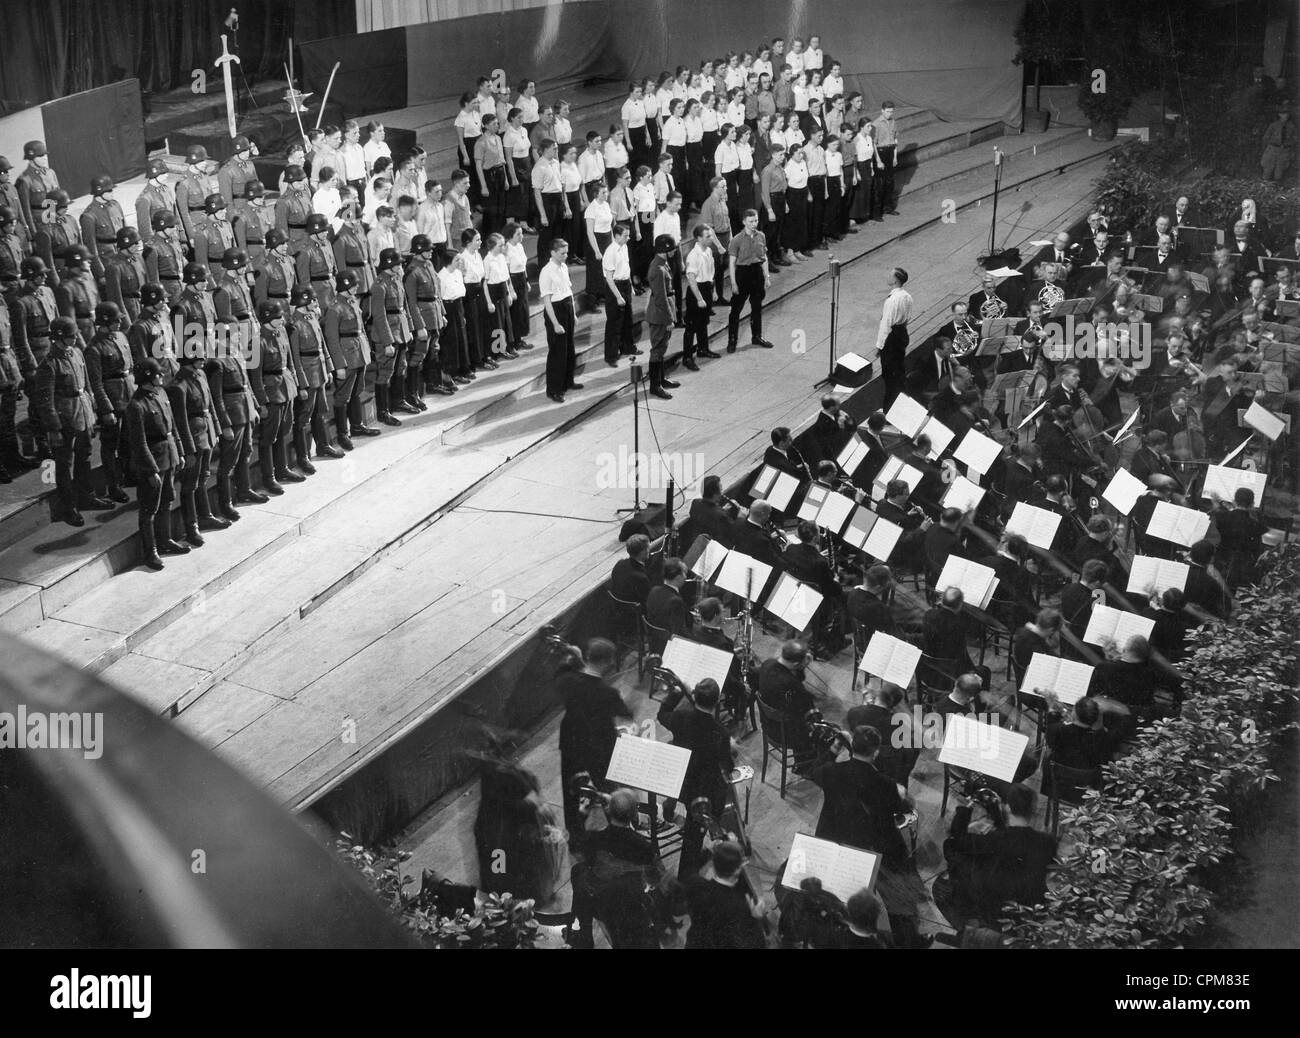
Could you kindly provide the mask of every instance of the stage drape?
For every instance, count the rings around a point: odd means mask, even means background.
[[[140,90],[136,80],[130,79],[47,103],[42,108],[44,137],[51,157],[57,157],[57,171],[62,185],[73,195],[89,194],[91,177],[106,172],[121,181],[145,172],[146,148]]]
[[[335,61],[340,66],[329,94],[331,106],[337,100],[349,117],[398,109],[417,102],[408,100],[408,49],[405,29],[398,28],[349,36],[323,39],[304,44],[298,50],[302,60],[302,89],[315,94],[308,102],[315,111],[326,90]]]
[[[355,0],[253,0],[241,3],[170,0],[42,0],[38,3],[7,3],[0,15],[0,32],[3,36],[3,59],[0,63],[0,110],[10,111],[134,77],[139,80],[142,92],[163,92],[189,83],[193,69],[202,68],[211,76],[220,74],[212,63],[220,50],[221,26],[232,5],[239,9],[238,47],[245,75],[282,77],[289,36],[299,43],[318,37],[355,32]]]

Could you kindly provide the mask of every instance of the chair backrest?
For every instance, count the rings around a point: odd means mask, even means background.
[[[944,687],[944,695],[949,691],[959,675],[964,669],[964,661],[940,658],[923,652],[917,665],[916,672],[918,684],[934,688]]]
[[[673,633],[668,629],[658,626],[643,618],[648,640],[653,651],[661,651]]]
[[[781,711],[771,707],[759,700],[758,704],[763,732],[768,742],[774,746],[783,749],[787,747],[786,736],[786,715]]]
[[[1051,776],[1051,786],[1054,796],[1059,800],[1077,805],[1082,802],[1084,789],[1101,787],[1101,769],[1081,769],[1065,766],[1053,760],[1048,762]]]
[[[612,605],[617,609],[621,611],[626,611],[635,614],[640,614],[643,608],[643,604],[635,601],[621,598],[615,595],[612,590],[607,588],[606,593]]]

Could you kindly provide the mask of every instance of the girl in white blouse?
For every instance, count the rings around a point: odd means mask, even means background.
[[[663,150],[673,158],[672,174],[676,189],[684,192],[687,181],[687,162],[686,155],[687,135],[686,124],[682,117],[683,103],[680,99],[673,98],[668,105],[668,116],[663,123]]]
[[[764,46],[759,49],[758,58],[754,61],[750,71],[756,74],[760,77],[765,73],[770,78],[774,78],[773,68],[771,60],[771,48]]]
[[[646,124],[650,133],[651,143],[650,158],[658,154],[662,135],[661,112],[661,100],[657,92],[659,84],[655,79],[647,77],[643,84],[643,102],[646,118]]]
[[[847,209],[844,203],[846,199],[844,172],[844,157],[841,150],[841,139],[837,136],[828,136],[825,143],[826,181],[825,226],[825,236],[837,241],[842,240],[846,232]]]
[[[826,106],[825,103],[826,100],[822,83],[822,72],[815,70],[806,73],[809,80],[807,88],[807,93],[810,100],[815,98],[822,102],[824,111]]]
[[[752,144],[753,132],[749,126],[743,124],[738,130],[736,146],[739,166],[738,171],[738,181],[737,212],[742,215],[748,208],[754,208],[756,179],[759,171],[755,169],[754,149]],[[735,218],[733,218],[733,234],[738,228]]]
[[[697,207],[702,203],[707,192],[704,157],[702,107],[699,101],[693,99],[687,102],[684,119],[686,134],[687,189],[683,191],[685,205]]]
[[[689,76],[687,83],[686,94],[687,100],[694,100],[698,101],[703,97],[704,89],[702,77],[699,73],[695,73]]]
[[[796,72],[793,77],[791,86],[794,99],[793,111],[798,112],[806,112],[808,108],[809,91],[806,81],[806,72]]]
[[[634,286],[639,293],[645,290],[648,269],[653,257],[653,229],[658,210],[657,197],[649,167],[643,166],[637,169],[637,180],[632,193],[634,216],[633,233],[630,248],[632,261]]]
[[[439,351],[443,369],[457,385],[466,385],[476,379],[469,353],[465,315],[465,286],[458,253],[449,247],[444,255],[444,262],[438,272],[441,293],[447,319],[447,323],[440,334]]]
[[[603,148],[607,182],[612,186],[618,182],[619,173],[627,167],[629,160],[629,153],[624,141],[623,129],[621,125],[615,124],[610,126],[609,133],[605,141]]]
[[[522,112],[522,125],[529,134],[540,119],[539,104],[536,94],[536,83],[530,79],[524,79],[520,84],[520,92],[513,105]]]
[[[507,359],[516,359],[518,355],[513,346],[516,339],[512,324],[512,311],[515,295],[511,280],[508,260],[505,254],[506,244],[502,234],[494,233],[488,237],[488,250],[484,259],[486,290],[486,306],[491,332],[491,343],[494,353]]]
[[[582,232],[582,177],[577,165],[577,149],[570,143],[560,149],[561,159],[559,171],[564,198],[564,236],[570,245],[567,261],[574,264],[582,260],[584,236]]]
[[[796,260],[813,258],[808,239],[809,199],[808,181],[809,177],[804,150],[796,146],[784,166],[787,179],[786,201],[788,210],[783,229],[783,245],[793,253]]]
[[[605,251],[611,243],[614,217],[609,201],[609,188],[602,183],[597,189],[595,197],[587,206],[584,214],[586,250],[586,294],[592,306],[603,300],[605,293],[604,277],[601,265]]]
[[[527,273],[528,258],[524,246],[524,228],[516,222],[507,223],[505,231],[505,257],[512,289],[511,320],[513,336],[513,347],[516,351],[533,349],[533,345],[525,341],[530,329],[528,300],[529,284]]]
[[[499,366],[492,356],[484,280],[486,271],[483,259],[480,253],[481,237],[473,228],[462,231],[462,249],[455,261],[465,285],[465,319],[470,360],[475,368],[495,369]]]
[[[794,110],[787,114],[786,120],[785,137],[787,152],[791,153],[805,143],[805,137],[800,126],[799,116]]]
[[[571,105],[565,100],[560,100],[555,107],[555,123],[553,129],[553,139],[561,146],[561,150],[572,141],[573,135],[570,119]]]
[[[701,97],[701,122],[703,130],[704,185],[707,194],[707,185],[713,178],[716,172],[715,159],[716,148],[721,139],[720,129],[722,121],[718,109],[719,95],[707,90]]]
[[[737,128],[745,122],[744,86],[729,90],[727,104],[721,121],[729,123]]]

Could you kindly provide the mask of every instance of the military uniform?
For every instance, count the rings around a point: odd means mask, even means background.
[[[184,237],[192,241],[197,241],[202,227],[209,220],[204,208],[205,199],[210,195],[219,192],[215,177],[199,171],[199,163],[189,166],[186,173],[178,182],[175,189],[176,208],[183,230]]]
[[[91,392],[100,422],[101,460],[110,497],[123,486],[122,466],[128,449],[121,435],[122,421],[136,387],[132,374],[133,360],[127,338],[122,332],[101,327],[95,331],[83,351]]]
[[[218,417],[209,382],[203,371],[203,363],[183,363],[174,378],[166,387],[183,448],[185,463],[181,474],[180,501],[182,513],[187,532],[198,529],[200,524],[212,525],[213,518],[207,493],[207,483],[212,455],[219,442]]]
[[[48,345],[46,354],[36,368],[31,406],[35,419],[47,436],[60,433],[59,444],[53,448],[57,491],[65,515],[76,513],[79,499],[91,497],[91,433],[95,420],[85,361],[80,351],[66,342]]]
[[[302,374],[301,387],[308,391],[307,399],[297,401],[295,410],[294,433],[295,449],[300,463],[309,459],[309,433],[314,434],[318,454],[327,453],[330,441],[325,419],[333,409],[333,366],[326,348],[324,335],[320,320],[315,313],[296,309],[290,314],[288,327],[290,349]]]
[[[439,278],[430,260],[424,256],[415,256],[408,266],[404,286],[408,301],[415,318],[428,334],[425,340],[413,340],[408,357],[409,385],[408,399],[418,400],[422,394],[420,384],[415,380],[426,376],[429,384],[439,387],[445,385],[437,346],[439,333],[447,325]]]
[[[183,287],[182,271],[186,261],[184,250],[180,243],[172,238],[164,231],[159,231],[146,240],[144,258],[147,281],[162,285],[169,303],[174,302]]]
[[[23,367],[15,350],[9,308],[0,302],[0,463],[16,460],[20,453],[16,427],[18,396],[23,383]]]
[[[54,170],[48,167],[42,168],[30,162],[15,183],[21,206],[21,220],[25,223],[29,236],[33,238],[43,221],[42,217],[46,198],[49,193],[60,188],[58,177]]]
[[[22,211],[21,201],[14,183],[0,183],[0,205],[10,208],[15,215],[15,229],[25,249],[31,251],[31,235],[21,215]]]
[[[310,194],[289,186],[276,202],[275,209],[275,225],[287,236],[291,250],[295,250],[298,243],[306,238],[306,221],[311,212],[311,199]]]
[[[33,254],[42,258],[50,270],[56,270],[57,261],[68,247],[83,244],[79,222],[65,208],[54,221],[39,225],[32,244]]]
[[[230,206],[229,215],[233,228],[236,246],[246,252],[252,261],[259,261],[265,253],[265,232],[274,226],[274,213],[265,206],[244,198],[237,198]]]
[[[253,299],[255,304],[259,305],[269,299],[280,302],[283,307],[287,308],[292,290],[296,283],[296,264],[292,257],[279,255],[273,252],[264,252],[261,263],[255,267],[255,279],[253,289]]]
[[[176,191],[170,186],[155,180],[150,180],[137,198],[135,205],[136,227],[142,237],[152,228],[152,217],[155,212],[176,212]]]
[[[136,390],[125,413],[125,433],[129,448],[130,465],[136,478],[139,503],[138,524],[146,556],[155,555],[159,546],[168,546],[172,540],[171,511],[175,490],[175,475],[183,460],[183,447],[167,394],[160,386],[146,385]],[[150,478],[153,474],[160,478],[155,486]]]
[[[311,236],[300,243],[296,256],[296,275],[298,284],[310,287],[317,297],[320,306],[323,312],[332,301],[334,296],[334,277],[337,270],[333,251],[328,244]]]
[[[232,485],[243,495],[250,488],[249,463],[251,456],[251,399],[243,354],[246,344],[251,345],[251,336],[256,333],[246,286],[238,278],[225,277],[210,301],[205,293],[197,293],[212,311],[211,319],[224,337],[225,343],[205,365],[221,435],[218,457],[217,484],[218,499],[224,515],[233,500]],[[181,301],[188,300],[193,307],[192,286],[182,294]]]
[[[107,256],[112,255],[116,247],[116,232],[126,226],[123,210],[115,199],[105,200],[97,195],[80,217],[80,223],[82,243],[90,253],[92,271],[98,281],[105,277],[104,262]]]
[[[374,267],[374,257],[370,256],[369,246],[365,235],[358,225],[345,221],[337,233],[333,245],[333,249],[337,270],[349,270],[358,278],[358,298],[365,299],[371,291],[376,275]]]
[[[219,278],[222,272],[221,259],[226,250],[235,247],[233,228],[228,220],[209,215],[205,222],[195,236],[194,261],[207,266],[213,279]]]
[[[346,377],[336,388],[334,395],[334,409],[336,430],[340,437],[348,437],[350,423],[353,430],[363,425],[361,392],[366,370],[372,367],[372,356],[359,303],[355,298],[340,294],[323,314],[322,329],[332,368],[346,370]]]
[[[105,286],[104,299],[116,303],[123,316],[123,329],[128,328],[138,317],[141,311],[140,290],[148,279],[143,259],[126,250],[120,250],[105,258]]]
[[[305,376],[291,349],[288,336],[284,330],[265,325],[261,329],[259,356],[248,368],[249,383],[258,405],[267,411],[262,419],[259,437],[259,464],[264,487],[272,486],[276,481],[283,481],[288,468],[287,452],[289,439],[293,428],[293,409],[301,385],[305,385]]]
[[[150,358],[158,361],[166,378],[173,378],[179,366],[175,328],[169,313],[144,312],[128,329],[127,336],[134,364]]]
[[[415,327],[398,266],[378,274],[371,292],[371,340],[375,348],[377,406],[381,414],[391,414],[390,385],[399,386],[398,401],[402,400],[401,388],[404,384],[406,368],[406,350],[414,335]],[[389,346],[393,349],[393,356],[386,356]]]
[[[94,311],[101,299],[99,289],[93,274],[85,270],[73,271],[65,270],[64,276],[55,289],[54,293],[59,314],[74,319],[84,342],[88,342],[94,335]]]
[[[228,159],[221,166],[217,175],[218,190],[225,199],[227,206],[231,206],[235,200],[243,198],[245,183],[259,178],[251,158],[241,159],[236,155]]]
[[[0,237],[0,291],[7,295],[15,291],[20,280],[20,269],[22,261],[28,254],[26,243],[16,230],[19,225],[15,221],[14,230]]]

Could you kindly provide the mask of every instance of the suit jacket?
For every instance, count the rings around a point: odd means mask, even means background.
[[[973,666],[967,645],[967,636],[972,622],[963,612],[956,612],[941,606],[934,606],[924,614],[922,648],[928,660],[923,659],[918,669],[918,679],[936,688],[950,686],[956,677],[971,670]]]
[[[567,788],[568,778],[580,771],[588,771],[595,782],[603,781],[617,737],[616,720],[633,716],[617,691],[599,677],[583,672],[565,673],[556,684],[566,710],[560,726],[559,741],[562,774]]]
[[[625,557],[615,562],[610,581],[610,592],[618,598],[645,604],[651,588],[650,579],[644,564],[629,557]]]
[[[898,632],[897,624],[888,605],[876,595],[862,588],[854,588],[849,590],[845,598],[845,609],[854,622],[860,625],[867,643],[877,630],[896,636]]]
[[[906,862],[907,850],[893,817],[902,812],[902,804],[895,783],[867,761],[852,758],[846,761],[822,765],[808,776],[823,789],[824,798],[815,833],[816,837],[881,854],[892,867]]]
[[[960,534],[950,530],[940,524],[936,524],[926,531],[924,538],[924,554],[928,576],[932,581],[937,580],[948,558],[961,542]]]
[[[816,548],[809,544],[795,543],[786,548],[780,557],[780,561],[789,572],[798,579],[810,585],[826,597],[837,597],[843,592],[834,576],[829,563]]]
[[[814,449],[811,453],[816,455],[808,460],[813,465],[824,460],[835,461],[844,445],[852,435],[851,427],[847,430],[841,427],[837,420],[824,411],[818,414],[807,441]]]
[[[807,481],[810,477],[804,466],[802,456],[797,448],[792,447],[788,454],[784,454],[773,445],[767,448],[764,455],[764,463],[781,471],[789,473],[802,481]]]
[[[686,606],[681,594],[674,588],[666,584],[660,584],[650,588],[646,600],[646,620],[658,627],[666,629],[672,634],[685,636],[689,630],[689,624]]]
[[[946,384],[956,363],[952,358],[940,358],[937,353],[937,340],[932,340],[907,356],[905,363],[907,390],[913,396],[921,396],[937,392],[942,384]]]
[[[774,567],[780,563],[777,553],[768,532],[752,523],[748,518],[738,518],[732,522],[731,536],[734,549]],[[760,589],[755,588],[755,597]]]
[[[1196,605],[1215,616],[1221,618],[1228,618],[1231,606],[1231,599],[1227,592],[1204,567],[1192,563],[1190,567],[1186,584],[1184,589],[1187,602]]]

